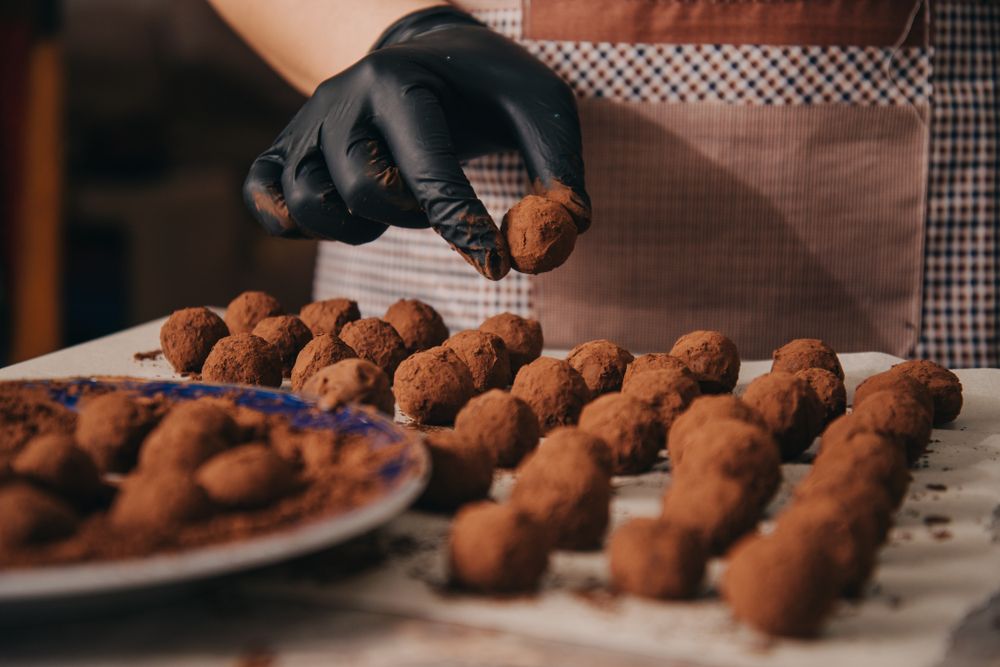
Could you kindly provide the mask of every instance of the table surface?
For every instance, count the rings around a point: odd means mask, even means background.
[[[964,415],[948,430],[934,432],[938,450],[953,442],[975,442],[969,450],[986,452],[972,466],[977,473],[960,478],[951,501],[928,496],[917,488],[927,474],[947,475],[951,465],[919,470],[900,517],[869,601],[836,617],[829,638],[809,644],[763,642],[727,628],[690,626],[692,638],[706,631],[703,647],[676,636],[676,627],[701,614],[718,627],[721,604],[709,601],[674,606],[628,600],[623,602],[565,594],[566,581],[578,575],[589,581],[604,567],[601,555],[557,555],[558,583],[547,584],[538,601],[501,602],[450,598],[432,590],[446,519],[408,512],[381,530],[343,546],[298,561],[206,583],[181,595],[144,601],[141,608],[118,607],[0,627],[0,664],[9,665],[255,665],[553,665],[632,665],[841,663],[849,657],[856,665],[885,650],[883,664],[1000,665],[1000,473],[1000,411],[1000,370],[960,370],[966,397]],[[158,348],[159,320],[113,335],[0,370],[0,379],[104,375],[162,378],[176,377],[162,358],[140,361],[133,354]],[[649,510],[666,480],[665,471],[616,482],[615,521]],[[926,505],[962,516],[963,504],[977,507],[968,527],[956,520],[951,527],[957,539],[938,547],[919,521]],[[896,652],[885,642],[869,646],[864,625],[931,624]],[[862,378],[891,364],[893,358],[878,354],[843,355],[850,390]],[[958,569],[962,576],[937,589],[924,590],[913,582],[913,574],[949,581]],[[768,370],[768,362],[749,362],[742,368],[741,384]],[[510,477],[500,476],[493,495],[502,498],[509,490]],[[397,547],[404,537],[409,545],[424,540],[426,545],[401,554]],[[959,568],[928,561],[952,553]],[[785,467],[791,483],[807,466]]]

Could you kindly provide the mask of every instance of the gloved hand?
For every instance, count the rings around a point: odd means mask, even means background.
[[[493,32],[468,15],[446,6],[409,14],[387,30],[371,52],[352,67],[322,83],[273,144],[254,161],[244,187],[244,197],[255,216],[272,235],[332,239],[358,245],[378,238],[389,226],[432,227],[484,276],[497,281],[510,270],[507,244],[462,171],[459,161],[502,150],[519,149],[537,192],[562,203],[571,212],[580,233],[590,225],[590,202],[584,187],[579,120],[572,91],[555,73],[513,42]]]

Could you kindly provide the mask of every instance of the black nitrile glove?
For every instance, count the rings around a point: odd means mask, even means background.
[[[502,150],[520,149],[537,192],[566,205],[581,232],[589,226],[590,204],[584,185],[579,122],[572,91],[555,73],[513,42],[493,32],[468,15],[449,7],[437,7],[406,16],[385,32],[370,54],[346,71],[322,83],[273,144],[252,165],[243,193],[252,212],[271,234],[289,237],[305,236],[361,244],[377,239],[389,226],[433,228],[485,277],[497,280],[511,268],[506,243],[462,171],[459,161]]]

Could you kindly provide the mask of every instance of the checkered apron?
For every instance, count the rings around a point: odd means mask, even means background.
[[[545,276],[510,275],[500,282],[484,281],[431,230],[392,229],[367,247],[321,243],[315,282],[315,297],[348,296],[368,315],[379,315],[401,295],[423,299],[439,309],[452,330],[469,329],[496,312],[511,311],[541,319],[549,346],[564,347],[595,337],[610,337],[637,351],[666,349],[683,330],[715,327],[732,335],[746,358],[759,358],[792,336],[821,336],[843,351],[872,350],[932,358],[952,366],[996,366],[1000,360],[997,305],[1000,204],[1000,97],[1000,2],[983,0],[914,1],[864,0],[721,3],[713,0],[638,0],[610,3],[593,0],[478,0],[462,3],[491,28],[517,41],[566,79],[578,95],[594,224],[565,266]],[[465,170],[490,213],[497,219],[530,188],[519,156],[505,153],[469,162]]]

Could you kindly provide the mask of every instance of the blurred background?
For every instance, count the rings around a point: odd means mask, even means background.
[[[242,289],[265,288],[291,309],[309,301],[315,244],[267,239],[244,210],[239,189],[251,160],[273,140],[303,101],[232,33],[203,0],[1,0],[0,5],[0,366],[169,314],[175,308],[198,305],[223,305]]]

